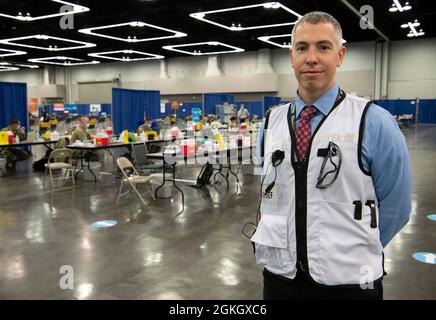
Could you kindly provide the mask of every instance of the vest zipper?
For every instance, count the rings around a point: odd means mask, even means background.
[[[296,205],[297,211],[295,216],[296,222],[296,229],[297,251],[297,258],[298,266],[302,272],[308,272],[307,263],[307,232],[306,228],[307,220],[307,161],[302,162],[300,161],[296,163],[296,186],[299,186],[296,189]]]
[[[307,175],[308,165],[312,143],[315,137],[317,132],[327,118],[331,113],[345,98],[346,94],[341,91],[340,90],[335,102],[328,115],[327,115],[322,119],[313,133],[309,146],[307,155],[305,161],[295,161],[296,157],[296,151],[295,147],[296,143],[296,137],[291,120],[291,108],[289,108],[288,117],[288,125],[292,143],[291,152],[291,162],[294,169],[295,179],[295,204],[296,210],[295,214],[296,236],[297,258],[297,269],[307,274],[311,282],[316,283],[311,277],[308,266],[307,251]]]

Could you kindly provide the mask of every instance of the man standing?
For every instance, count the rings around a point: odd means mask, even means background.
[[[411,208],[411,188],[410,161],[405,139],[392,116],[385,110],[367,100],[344,93],[335,81],[336,69],[342,65],[346,50],[342,43],[342,30],[337,20],[327,13],[311,12],[302,17],[295,25],[292,34],[291,62],[298,82],[298,90],[293,101],[289,104],[272,109],[266,117],[263,128],[260,132],[260,151],[264,157],[262,187],[262,199],[259,224],[251,240],[255,243],[257,263],[264,265],[264,299],[383,299],[382,279],[384,275],[383,260],[383,249],[395,235],[408,221]]]
[[[244,106],[241,106],[241,107],[238,113],[238,118],[240,123],[246,122],[249,116],[249,113],[247,109],[246,110]]]

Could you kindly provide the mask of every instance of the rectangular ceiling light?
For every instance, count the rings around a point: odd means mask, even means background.
[[[168,50],[177,52],[196,56],[217,54],[232,53],[244,52],[245,50],[244,49],[233,46],[219,42],[215,41],[211,41],[207,42],[193,43],[177,45],[164,46],[161,48]],[[183,50],[179,49],[175,49],[178,48],[194,47],[202,46],[206,46],[204,45],[213,47],[217,46],[221,46],[229,48],[230,50],[222,51],[202,52],[195,49],[190,51]]]
[[[228,8],[203,12],[191,13],[190,16],[197,19],[217,26],[228,30],[235,31],[241,31],[246,30],[266,28],[283,26],[295,24],[298,19],[302,17],[302,16],[294,11],[278,2],[268,2],[259,4]],[[275,10],[279,9],[284,10],[290,13],[293,18],[295,18],[295,21],[284,23],[269,24],[254,26],[249,26],[245,27],[241,25],[237,25],[233,24],[229,25],[225,25],[211,20],[210,17],[214,14],[218,14],[223,12],[234,11],[240,11],[255,8],[262,7],[268,10]],[[209,19],[205,18],[209,15]],[[236,14],[240,14],[239,12]]]
[[[44,35],[34,35],[30,36],[20,37],[15,38],[5,39],[1,39],[0,43],[9,45],[25,47],[50,51],[58,51],[78,49],[87,48],[96,46],[96,44],[79,41],[70,39],[55,37]],[[41,41],[45,45],[38,46],[22,43],[16,41],[24,40],[28,39],[36,39]],[[70,43],[74,44],[73,46],[59,47],[55,45],[50,44],[50,40],[55,40],[61,42]]]
[[[27,54],[26,52],[22,51],[13,50],[3,49],[0,48],[0,57],[12,56],[19,55],[23,55]]]
[[[15,16],[3,13],[0,12],[0,16],[4,17],[18,20],[23,21],[33,21],[43,19],[47,19],[49,18],[61,16],[74,14],[79,13],[90,11],[91,10],[87,7],[64,1],[58,0],[50,0],[53,2],[59,3],[63,5],[67,5],[71,7],[71,10],[63,12],[59,12],[59,9],[56,13],[39,16],[32,17],[30,14],[18,11],[16,16],[15,14]]]
[[[34,69],[39,68],[39,66],[37,65],[19,64],[14,64],[14,66],[21,67],[29,68]]]
[[[291,48],[291,38],[292,34],[284,34],[280,35],[266,36],[258,37],[258,40],[262,41],[281,48]],[[279,38],[285,38],[285,41],[279,41],[281,42],[275,41],[271,41],[271,39],[276,39]]]
[[[411,9],[412,9],[408,1],[406,2],[404,6],[402,6],[398,0],[393,0],[393,2],[392,7],[388,10],[391,12],[395,12],[399,11],[400,12],[407,11]]]
[[[111,51],[103,52],[91,53],[87,55],[93,57],[94,57],[114,60],[126,62],[157,59],[161,59],[165,58],[164,56],[148,53],[139,51],[131,50],[119,50],[115,51]],[[144,57],[138,58],[130,58],[132,57],[128,56],[132,54],[141,56],[145,56]],[[122,54],[124,55],[120,58],[115,56],[109,56],[114,54]]]
[[[283,35],[278,35],[266,36],[258,37],[258,40],[262,41],[281,48],[291,48],[291,40],[292,34],[281,34]],[[285,38],[285,41],[273,41],[270,39],[277,39],[279,38]],[[346,40],[342,39],[342,44],[346,43]]]
[[[0,64],[0,72],[12,71],[16,71],[20,69],[19,68],[6,66],[1,66]]]
[[[55,57],[38,58],[30,59],[27,61],[34,63],[39,63],[48,64],[59,65],[67,67],[68,66],[75,66],[82,65],[97,64],[101,62],[97,61],[85,61],[82,59],[68,57],[62,56],[57,56]]]
[[[17,67],[22,67],[35,69],[33,68],[39,68],[39,66],[35,65],[22,64],[12,63],[14,64],[7,62],[0,62],[0,66]]]
[[[104,26],[81,29],[80,28],[79,32],[91,35],[122,41],[133,43],[148,41],[158,40],[172,38],[178,38],[187,36],[187,34],[182,32],[176,31],[147,23],[138,21],[129,22]],[[127,35],[123,38],[115,36],[111,36],[106,34],[95,32],[97,30],[110,29],[112,28],[123,27],[125,26],[129,26],[132,28],[149,28],[156,29],[170,33],[170,35],[157,37],[145,38],[138,39],[136,36]]]
[[[416,37],[425,35],[425,33],[422,28],[418,31],[416,28],[420,26],[420,24],[418,20],[416,18],[413,23],[411,22],[406,23],[401,25],[401,28],[410,28],[409,32],[407,36],[408,37]]]

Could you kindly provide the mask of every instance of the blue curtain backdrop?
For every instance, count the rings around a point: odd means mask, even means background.
[[[216,114],[216,105],[218,104],[222,104],[225,102],[232,104],[234,103],[234,95],[228,94],[203,94],[203,103],[204,105],[203,116],[207,116],[209,114]]]
[[[143,121],[145,115],[150,118],[155,119],[160,117],[160,91],[151,91],[137,90],[113,88],[112,91],[112,118],[115,133],[118,134],[123,130],[127,130],[136,132],[139,123]]]
[[[180,110],[176,110],[177,119],[183,119],[184,117],[192,115],[192,108],[199,108],[202,110],[203,106],[201,102],[192,102],[188,103],[182,102],[182,104],[179,109]],[[161,116],[171,116],[173,113],[170,107],[170,103],[166,103],[165,106],[165,114],[161,113]]]
[[[90,113],[90,104],[64,104],[65,111],[66,110],[70,110],[70,113],[76,113],[80,115],[89,115]],[[105,112],[107,115],[111,115],[111,109],[112,105],[110,104],[101,104],[101,112]],[[53,112],[53,107],[50,107],[46,109],[49,112]]]
[[[396,99],[398,100],[375,100],[375,103],[380,106],[387,110],[393,115],[414,114],[416,113],[416,107],[415,100],[400,100]]]
[[[187,116],[190,116],[192,113],[192,108],[198,108],[202,109],[202,103],[195,102],[197,103],[183,103],[182,107],[181,105],[179,109],[176,113],[178,119],[182,119]]]
[[[436,100],[434,99],[423,99],[419,101],[419,115],[418,122],[423,123],[436,123]]]
[[[238,111],[240,109],[241,105],[245,105],[244,106],[249,112],[250,120],[252,116],[254,114],[256,114],[260,120],[263,117],[262,102],[258,101],[254,101],[250,102],[251,101],[245,102],[246,101],[243,101],[239,102],[235,102]]]
[[[267,112],[270,107],[276,106],[280,104],[281,102],[281,98],[279,97],[267,96],[263,96],[263,113],[264,113]],[[265,114],[261,115],[263,116]]]
[[[27,120],[28,116],[27,105],[27,88],[25,83],[16,83],[0,82],[0,129],[4,128],[9,124],[11,120],[16,119],[20,121],[22,126],[29,130]]]
[[[102,104],[101,107],[101,112],[103,112],[107,114],[107,115],[111,115],[112,111],[111,112],[112,105],[110,104]]]

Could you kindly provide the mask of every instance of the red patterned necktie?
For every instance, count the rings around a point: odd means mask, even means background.
[[[310,144],[311,138],[311,125],[310,121],[312,117],[316,114],[317,110],[315,106],[307,106],[302,110],[300,117],[301,117],[297,131],[297,137],[296,135],[297,143],[296,141],[297,149],[297,155],[299,161],[305,158]]]

